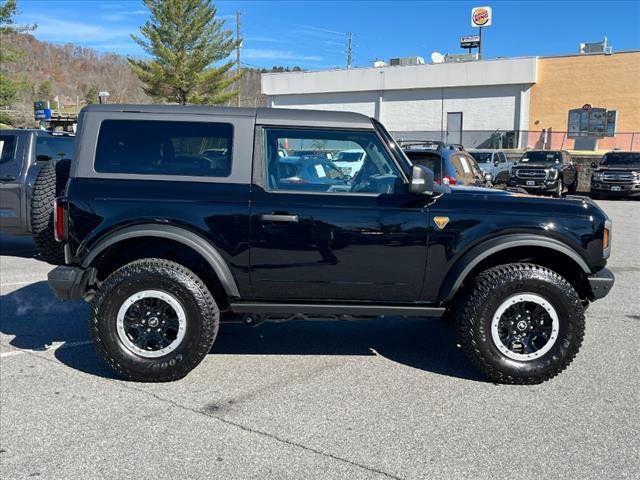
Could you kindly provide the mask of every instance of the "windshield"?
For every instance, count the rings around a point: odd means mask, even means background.
[[[338,153],[335,159],[336,161],[351,162],[356,162],[360,161],[363,155],[364,151],[359,151],[351,152],[343,151]]]
[[[609,153],[605,155],[601,163],[602,166],[629,166],[640,167],[640,153],[634,152],[624,153],[626,152],[617,152],[615,153]]]
[[[71,158],[73,154],[74,144],[74,137],[38,136],[36,142],[36,158],[39,160],[47,160],[54,159]]]
[[[490,152],[469,152],[474,158],[478,163],[482,163],[489,162],[492,160],[492,153]]]
[[[373,124],[386,143],[400,166],[404,171],[407,175],[411,176],[411,161],[407,157],[404,152],[393,138],[379,121],[372,119]]]
[[[531,151],[524,154],[520,161],[523,163],[562,163],[562,152],[558,151]]]

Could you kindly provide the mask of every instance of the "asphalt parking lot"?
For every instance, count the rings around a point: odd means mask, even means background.
[[[547,383],[531,387],[493,385],[480,378],[457,348],[453,329],[442,320],[411,320],[387,318],[357,322],[297,322],[263,324],[256,327],[224,325],[209,357],[183,381],[166,384],[140,384],[116,379],[98,358],[89,340],[86,323],[87,307],[83,302],[58,302],[46,286],[46,273],[51,267],[32,258],[35,252],[29,239],[0,236],[0,478],[178,478],[182,479],[283,478],[402,478],[640,478],[640,316],[638,286],[640,282],[640,201],[601,201],[601,205],[614,221],[612,256],[609,265],[618,279],[611,295],[588,309],[586,337],[581,352],[567,371]]]

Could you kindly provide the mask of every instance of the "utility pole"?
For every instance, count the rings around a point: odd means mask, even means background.
[[[348,40],[347,41],[347,68],[351,68],[352,64],[353,37],[353,36],[352,32],[348,32],[350,33],[347,33]]]
[[[241,71],[241,54],[240,31],[240,20],[241,12],[236,10],[236,43],[237,41],[236,50],[236,63],[237,75],[240,75]],[[240,87],[240,82],[238,82],[237,95],[237,106],[240,106],[241,99],[240,98],[241,94]]]

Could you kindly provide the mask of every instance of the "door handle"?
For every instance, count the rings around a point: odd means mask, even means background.
[[[298,215],[280,214],[262,214],[261,217],[262,222],[272,222],[293,223],[298,223],[299,218]]]
[[[0,181],[4,182],[8,182],[15,181],[16,179],[16,177],[10,176],[1,176],[0,179]]]

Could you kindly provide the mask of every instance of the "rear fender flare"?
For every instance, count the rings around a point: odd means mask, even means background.
[[[175,241],[191,248],[200,254],[207,262],[217,275],[227,295],[231,298],[240,298],[238,287],[229,267],[218,251],[203,237],[189,230],[171,225],[139,225],[123,228],[109,234],[95,245],[81,263],[83,268],[88,268],[109,247],[123,240],[140,237],[159,237]]]

